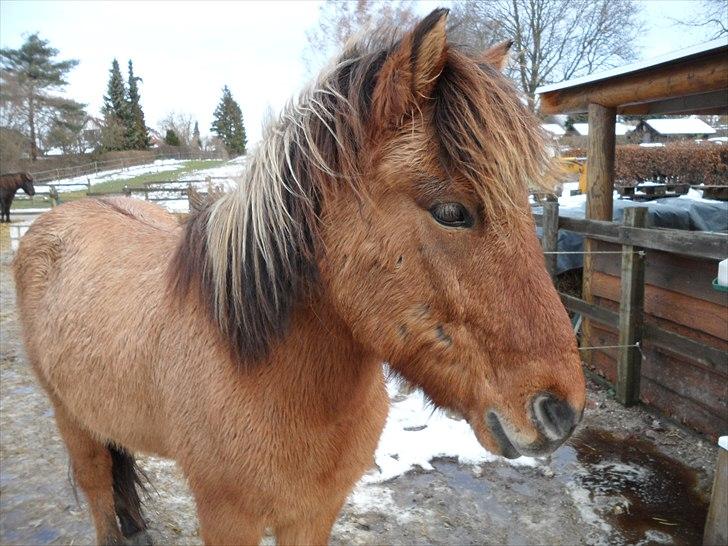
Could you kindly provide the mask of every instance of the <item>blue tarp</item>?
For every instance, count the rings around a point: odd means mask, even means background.
[[[648,208],[647,226],[698,231],[708,231],[728,233],[728,202],[698,200],[681,197],[670,197],[641,202],[636,202],[631,200],[615,199],[613,203],[613,220],[621,223],[624,209],[628,207],[640,206]],[[564,230],[558,230],[558,251],[583,251],[583,235]],[[583,266],[583,254],[559,254],[557,260],[557,272],[560,273]],[[577,206],[559,206],[559,215],[563,217],[578,218],[585,218],[585,201]],[[533,206],[534,213],[542,213],[542,206]],[[537,233],[540,238],[543,230],[538,226]]]

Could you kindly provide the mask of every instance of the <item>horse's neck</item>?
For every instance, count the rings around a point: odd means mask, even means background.
[[[294,313],[290,330],[271,356],[274,360],[272,370],[280,386],[285,387],[280,391],[288,406],[299,405],[303,409],[333,414],[344,410],[352,404],[357,404],[371,395],[377,388],[381,389],[382,377],[381,364],[372,355],[368,355],[353,339],[345,325],[323,306],[316,305]]]

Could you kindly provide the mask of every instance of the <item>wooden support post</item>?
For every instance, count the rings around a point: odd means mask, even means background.
[[[728,544],[728,437],[723,437],[719,443],[720,447],[718,451],[717,464],[714,479],[710,504],[705,526],[703,540],[703,545],[708,546],[724,544]]]
[[[543,231],[542,238],[542,247],[544,252],[557,252],[558,232],[559,202],[555,200],[548,200],[543,205],[543,220],[542,227]],[[556,276],[557,270],[557,254],[545,254],[545,262],[547,270],[553,280]]]
[[[612,221],[613,195],[616,109],[604,107],[597,104],[588,104],[588,123],[589,121],[587,160],[587,184],[586,219]],[[582,298],[589,303],[593,303],[592,286],[592,274],[594,270],[594,261],[590,252],[596,248],[596,242],[587,238],[584,242],[584,250]],[[593,346],[590,321],[585,319],[582,326],[582,346]],[[590,364],[592,355],[591,351],[587,351],[581,357]]]
[[[622,245],[621,288],[619,320],[619,345],[624,345],[619,350],[617,366],[616,398],[622,404],[627,406],[639,403],[640,393],[641,355],[640,347],[629,346],[641,343],[642,333],[644,294],[644,255],[638,252],[642,249],[628,245]],[[624,225],[632,227],[646,227],[647,207],[631,207],[624,209]]]

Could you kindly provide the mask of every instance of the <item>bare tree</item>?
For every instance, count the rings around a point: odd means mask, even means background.
[[[159,124],[160,134],[165,134],[168,130],[172,130],[179,138],[181,146],[190,146],[193,144],[194,122],[192,115],[187,113],[175,112],[170,112]]]
[[[544,84],[571,79],[635,59],[635,42],[642,28],[639,18],[639,5],[633,0],[492,0],[485,2],[478,0],[462,0],[454,3],[450,18],[452,39],[481,50],[497,41],[513,40],[513,59],[508,71],[528,98],[530,107],[535,110],[535,89]]]
[[[318,25],[306,32],[308,45],[303,54],[304,61],[309,71],[313,72],[340,50],[349,38],[368,28],[376,28],[383,25],[392,26],[408,26],[414,24],[418,18],[414,10],[414,3],[410,0],[359,0],[353,1],[325,0],[321,6]]]
[[[706,40],[716,39],[724,36],[728,36],[728,6],[725,0],[701,0],[700,7],[696,12],[691,12],[689,20],[675,20],[678,24],[691,27],[700,27],[706,29]]]

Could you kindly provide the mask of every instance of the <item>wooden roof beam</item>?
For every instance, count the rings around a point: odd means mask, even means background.
[[[542,114],[571,113],[587,113],[589,103],[599,104],[605,107],[616,108],[625,105],[632,105],[663,100],[681,96],[709,92],[721,92],[728,93],[728,56],[721,51],[716,54],[675,64],[665,65],[633,73],[556,90],[544,92],[540,96],[540,109]]]
[[[626,115],[671,114],[687,113],[686,114],[705,112],[710,113],[728,113],[728,89],[723,90],[672,98],[654,102],[633,104],[624,105],[617,108],[617,113]]]

